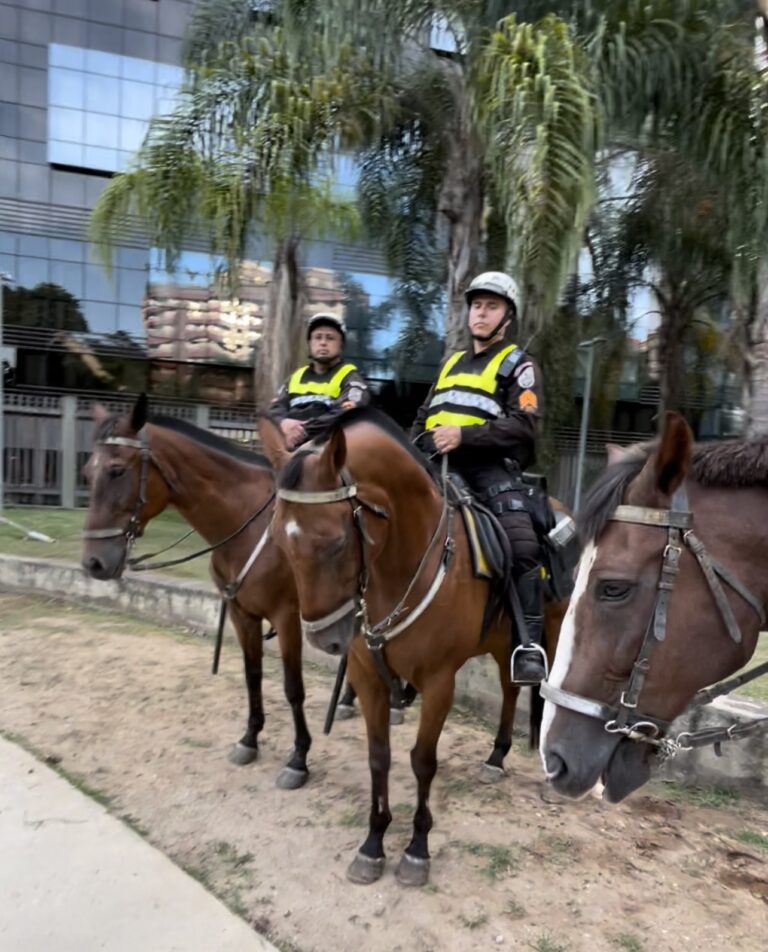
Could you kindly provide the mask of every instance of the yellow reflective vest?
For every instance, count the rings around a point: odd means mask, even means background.
[[[429,430],[441,425],[465,426],[480,425],[503,415],[502,405],[495,399],[498,388],[498,373],[505,359],[518,349],[512,344],[501,349],[480,372],[454,372],[453,369],[466,352],[462,351],[453,354],[444,364],[436,383],[424,427]]]
[[[357,370],[356,365],[349,363],[342,364],[326,381],[317,381],[305,380],[306,373],[310,369],[309,365],[300,368],[293,373],[289,380],[287,389],[290,400],[290,407],[294,408],[314,403],[323,403],[330,407],[340,397],[345,379],[353,372]]]

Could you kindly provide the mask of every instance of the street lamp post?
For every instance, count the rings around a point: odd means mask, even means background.
[[[4,504],[4,386],[3,343],[3,304],[4,290],[6,283],[13,283],[13,278],[7,273],[0,270],[0,515],[2,515]]]
[[[587,361],[578,449],[577,460],[576,486],[574,496],[574,511],[578,512],[581,500],[582,488],[590,405],[592,376],[593,372],[595,350],[597,346],[606,342],[606,338],[596,337],[589,340],[580,342],[578,346],[578,350],[585,350],[587,354]]]

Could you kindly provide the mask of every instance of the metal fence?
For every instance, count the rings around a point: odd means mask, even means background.
[[[132,406],[135,398],[129,395],[92,397],[85,394],[62,395],[54,392],[31,392],[8,391],[4,394],[5,443],[3,457],[5,499],[7,503],[21,505],[51,505],[69,508],[86,505],[87,489],[82,476],[82,470],[91,451],[93,430],[92,409],[95,398],[111,412],[125,412]],[[254,448],[259,447],[254,408],[210,406],[178,401],[152,401],[152,412],[183,418],[201,427]],[[568,505],[572,504],[576,478],[578,430],[562,429],[557,435],[558,457],[549,474],[549,491]],[[649,438],[647,434],[593,430],[589,432],[585,464],[584,485],[588,487],[605,465],[605,443],[612,442],[624,445]]]
[[[65,395],[8,391],[4,396],[4,417],[3,477],[6,503],[22,505],[52,505],[70,508],[87,504],[87,490],[82,472],[92,448],[93,427],[92,412],[94,399],[83,395]],[[254,413],[248,409],[220,407],[163,401],[153,403],[153,413],[180,417],[223,436],[255,447],[258,441]],[[133,404],[132,397],[108,397],[98,400],[109,412],[126,412]]]

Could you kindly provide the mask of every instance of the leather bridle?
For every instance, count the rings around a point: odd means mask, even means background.
[[[614,521],[667,529],[667,543],[664,550],[653,611],[635,662],[618,704],[613,705],[567,691],[544,682],[539,686],[542,697],[558,706],[603,721],[606,732],[656,746],[667,757],[684,750],[734,739],[749,733],[768,722],[768,717],[747,724],[682,733],[673,739],[664,737],[672,723],[638,711],[639,700],[649,671],[654,646],[665,640],[669,601],[674,588],[683,551],[687,548],[697,560],[717,605],[731,640],[741,644],[742,634],[720,580],[724,582],[752,607],[764,626],[766,617],[762,602],[741,583],[728,569],[709,555],[703,544],[692,531],[693,515],[690,509],[684,482],[673,495],[670,509],[625,505],[619,505],[610,518]],[[701,706],[768,671],[768,662],[741,676],[699,692],[693,702],[693,706]]]

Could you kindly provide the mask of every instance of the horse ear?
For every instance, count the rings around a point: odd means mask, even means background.
[[[101,425],[110,415],[107,409],[99,402],[93,404],[92,409],[92,417],[97,427]]]
[[[666,495],[670,495],[679,487],[690,470],[692,457],[693,434],[683,416],[676,412],[668,411],[665,418],[665,424],[655,462],[656,479],[659,490]]]
[[[281,470],[291,455],[286,446],[285,440],[282,432],[272,419],[265,414],[260,414],[257,419],[257,423],[260,439],[265,453],[276,471]]]
[[[139,396],[131,412],[131,425],[132,429],[135,433],[139,433],[146,423],[148,418],[148,399],[146,393],[142,392]]]
[[[331,477],[335,478],[344,466],[346,461],[347,450],[345,435],[343,429],[337,429],[328,440],[323,450],[320,462],[320,466],[324,467],[328,470]]]

